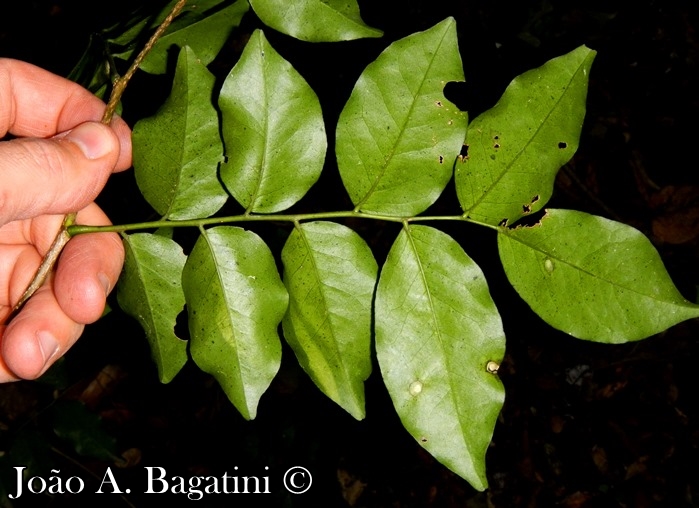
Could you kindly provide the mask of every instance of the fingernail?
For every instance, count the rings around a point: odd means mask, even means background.
[[[69,132],[64,138],[78,146],[87,159],[97,159],[107,155],[112,148],[112,144],[105,134],[104,127],[100,124],[93,122],[88,122],[78,126]]]
[[[109,278],[103,273],[99,273],[97,276],[100,283],[104,289],[105,293],[105,296],[109,295],[109,294],[111,290],[111,284]]]
[[[38,343],[40,347],[44,362],[44,366],[46,367],[51,359],[55,356],[59,348],[58,343],[54,337],[50,332],[44,331],[38,331],[37,334]]]

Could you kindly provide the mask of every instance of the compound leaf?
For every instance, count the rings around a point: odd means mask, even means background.
[[[508,278],[516,290],[535,312],[551,325],[578,338],[607,343],[621,343],[645,338],[687,319],[699,316],[699,307],[685,300],[673,284],[656,250],[644,235],[630,226],[581,212],[549,209],[539,224],[532,227],[500,228],[498,239],[500,256]]]
[[[292,2],[285,0],[250,0],[251,6],[262,22],[274,29],[298,39],[310,42],[330,42],[352,40],[362,38],[381,37],[383,32],[366,25],[360,17],[360,11],[356,0],[296,0]]]
[[[174,330],[177,316],[184,308],[185,300],[181,284],[181,277],[186,258],[181,247],[171,239],[162,236],[145,233],[137,233],[123,237],[125,256],[124,268],[117,287],[117,297],[120,307],[128,314],[136,319],[144,330],[149,343],[152,355],[158,370],[160,381],[164,383],[170,382],[187,361],[186,342],[177,337]]]
[[[289,292],[289,309],[283,321],[284,335],[304,369],[322,391],[356,418],[363,419],[365,415],[363,383],[371,372],[371,306],[378,268],[370,249],[360,236],[347,227],[331,222],[313,222],[297,226],[288,239],[282,252],[285,284]]]
[[[203,65],[208,65],[218,54],[233,29],[240,25],[243,15],[250,9],[246,0],[239,0],[228,6],[220,8],[224,0],[202,0],[188,3],[151,50],[138,68],[153,75],[166,73],[170,50],[190,46],[199,57]],[[152,23],[142,17],[127,30],[116,37],[109,39],[113,57],[129,61],[144,42],[144,32],[150,32],[156,29],[171,10],[177,0],[172,0],[154,19]]]
[[[271,213],[286,209],[298,201],[317,180],[323,167],[327,144],[321,109],[317,96],[295,69],[272,48],[260,30],[256,30],[249,40],[239,61],[225,80],[219,99],[223,120],[222,128],[227,160],[221,167],[221,178],[230,192],[243,207],[252,212]]]
[[[478,490],[486,489],[485,456],[504,397],[504,388],[495,373],[504,355],[505,339],[500,317],[490,296],[486,282],[480,269],[451,237],[435,229],[424,226],[410,226],[403,229],[390,251],[379,280],[375,302],[376,344],[377,356],[384,380],[403,424],[413,437],[439,461],[464,478]]]
[[[201,369],[213,375],[242,416],[249,420],[255,417],[259,399],[268,387],[279,368],[281,360],[281,345],[277,329],[287,309],[288,295],[280,278],[272,255],[265,243],[255,234],[237,227],[219,226],[202,232],[185,265],[182,282],[187,304],[192,358]]]
[[[577,149],[585,111],[589,71],[596,52],[583,46],[519,76],[512,81],[497,104],[471,122],[467,134],[468,155],[457,162],[455,178],[458,198],[466,215],[473,219],[494,225],[512,223],[523,216],[541,209],[552,195],[554,177],[562,165],[569,161]]]
[[[466,131],[467,116],[443,96],[443,89],[448,81],[464,81],[454,18],[448,18],[426,31],[414,34],[391,44],[360,76],[338,122],[336,152],[338,165],[344,185],[358,210],[400,216],[409,216],[421,213],[437,199],[451,178],[454,160],[460,151]]]
[[[154,209],[168,219],[178,220],[208,217],[220,209],[227,199],[227,194],[218,180],[217,167],[223,157],[223,149],[218,130],[218,116],[210,100],[215,77],[204,67],[190,48],[185,46],[180,53],[171,95],[155,116],[141,120],[133,127],[133,159],[136,179],[141,192]]]

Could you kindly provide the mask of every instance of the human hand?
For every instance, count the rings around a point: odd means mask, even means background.
[[[0,140],[9,133],[17,139],[0,142],[0,322],[4,322],[28,285],[62,223],[63,215],[79,210],[77,222],[84,224],[105,225],[110,221],[94,202],[112,172],[123,170],[131,166],[130,130],[123,120],[115,117],[110,126],[99,123],[105,109],[104,103],[79,85],[29,64],[14,60],[0,59]],[[117,281],[123,262],[123,247],[117,235],[106,233],[77,235],[64,248],[55,271],[9,324],[0,324],[0,382],[39,377],[76,342],[86,324],[96,321],[103,312],[107,296]]]

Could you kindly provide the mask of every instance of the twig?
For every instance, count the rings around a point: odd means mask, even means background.
[[[73,212],[65,216],[61,227],[30,283],[20,299],[15,305],[5,321],[9,322],[21,309],[30,298],[43,284],[55,265],[63,249],[71,237],[67,228],[75,223],[77,212]],[[147,55],[174,19],[184,7],[188,0],[179,0],[151,37],[123,76],[114,82],[108,103],[100,123],[108,125],[111,121],[127,85]]]

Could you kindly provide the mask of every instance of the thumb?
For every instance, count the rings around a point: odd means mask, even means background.
[[[120,148],[118,137],[110,127],[96,122],[86,122],[69,131],[49,139],[23,138],[0,142],[0,226],[10,221],[30,218],[45,214],[63,214],[80,210],[93,201],[102,188],[118,161]]]

